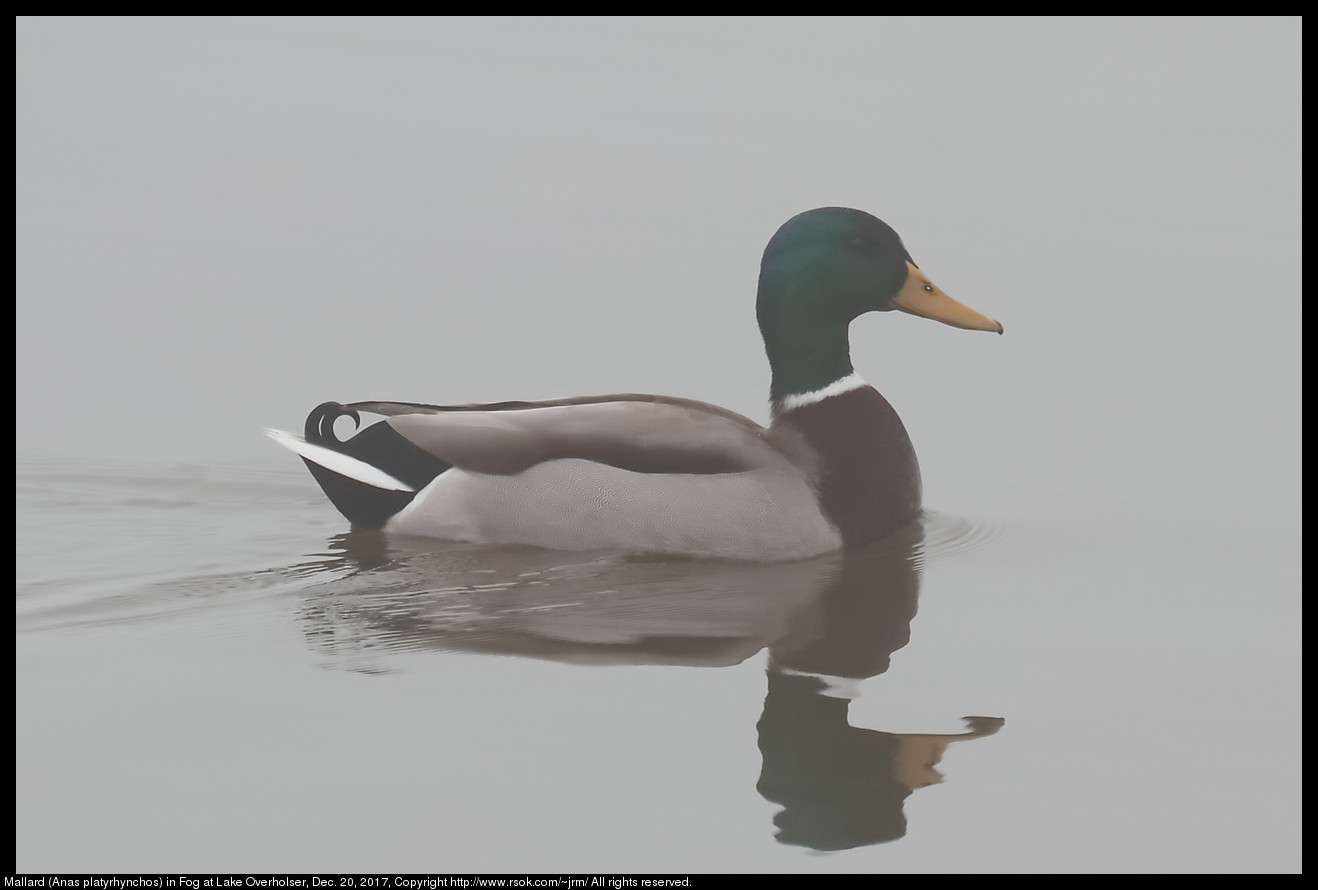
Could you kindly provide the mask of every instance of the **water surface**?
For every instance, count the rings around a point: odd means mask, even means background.
[[[16,864],[18,871],[847,872],[1292,872],[1300,870],[1301,477],[1300,23],[1298,19],[18,19],[16,105]],[[934,282],[1007,326],[1002,338],[879,314],[852,326],[853,361],[904,417],[924,469],[926,517],[909,535],[842,557],[759,566],[389,540],[349,532],[296,460],[261,436],[262,427],[293,429],[326,398],[469,402],[636,390],[705,399],[764,421],[767,368],[752,316],[758,252],[781,221],[812,206],[859,206],[891,222]]]

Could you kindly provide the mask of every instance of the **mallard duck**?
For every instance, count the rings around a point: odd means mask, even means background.
[[[301,456],[336,508],[355,526],[442,539],[575,550],[599,549],[766,561],[797,559],[859,545],[889,535],[916,519],[922,505],[918,462],[905,427],[887,400],[854,372],[849,351],[848,324],[864,312],[898,310],[966,329],[1002,333],[1002,325],[947,297],[914,262],[894,229],[859,209],[829,207],[798,214],[783,225],[765,247],[759,279],[757,314],[771,369],[771,423],[768,429],[737,413],[703,402],[655,395],[623,394],[471,405],[433,405],[398,402],[323,403],[307,417],[304,438],[272,429],[268,434]],[[359,430],[345,441],[336,437],[335,420],[349,416]],[[362,413],[379,414],[385,419],[361,428]]]

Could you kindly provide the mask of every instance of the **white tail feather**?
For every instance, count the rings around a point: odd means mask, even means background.
[[[378,468],[358,459],[326,447],[307,442],[303,437],[275,429],[267,429],[265,433],[278,443],[306,459],[341,475],[381,489],[414,493],[414,488],[396,479]]]

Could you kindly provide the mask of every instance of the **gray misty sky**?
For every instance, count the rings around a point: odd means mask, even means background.
[[[666,19],[18,18],[16,42],[16,281],[18,442],[20,449],[172,460],[287,460],[259,434],[265,425],[296,429],[318,401],[370,398],[455,402],[636,390],[706,398],[763,419],[768,378],[752,310],[759,251],[780,222],[808,207],[839,203],[872,211],[897,227],[919,264],[949,293],[1006,323],[1006,338],[975,337],[911,319],[861,319],[853,334],[857,369],[890,393],[914,430],[944,414],[1017,427],[1036,413],[1112,412],[1168,447],[1211,427],[1216,395],[1247,411],[1252,434],[1273,440],[1299,432],[1300,19],[1060,18]],[[1245,392],[1237,366],[1264,377]],[[1182,405],[1181,421],[1167,422],[1168,400]]]
[[[433,860],[433,825],[449,848],[514,862],[600,862],[596,853],[737,868],[877,871],[1293,868],[1300,851],[1301,371],[1301,18],[51,18],[16,19],[16,388],[20,489],[20,594],[70,622],[67,633],[19,633],[23,695],[37,718],[24,721],[27,856],[140,855],[140,826],[156,818],[176,858],[229,834],[254,780],[304,807],[246,827],[260,862],[335,845],[344,862]],[[301,577],[305,554],[345,527],[294,458],[261,435],[264,426],[296,430],[322,400],[489,401],[640,390],[703,399],[765,420],[769,374],[753,316],[759,254],[777,227],[798,211],[835,203],[870,210],[900,231],[915,260],[945,292],[1005,324],[1005,336],[965,332],[889,312],[852,325],[853,363],[900,412],[919,454],[932,530],[913,642],[849,713],[854,726],[922,733],[964,713],[1007,716],[1000,740],[957,747],[944,785],[911,803],[911,837],[856,859],[764,851],[773,808],[755,791],[761,670],[592,672],[506,659],[458,662],[417,652],[397,675],[303,669],[301,624],[321,636],[318,602],[355,603],[353,588],[295,591],[229,569],[284,564]],[[277,728],[237,759],[207,722],[237,702]],[[102,734],[128,753],[115,771],[78,731],[99,709],[126,732]],[[167,717],[167,732],[206,725],[206,745],[133,745]],[[217,789],[209,833],[174,817],[205,786]],[[699,780],[715,771],[746,776],[736,795],[707,799]],[[131,782],[146,822],[122,820],[124,782]],[[367,805],[308,808],[306,789]],[[613,818],[623,800],[643,801],[641,823]],[[599,835],[555,814],[592,811]],[[450,787],[471,806],[435,807]],[[63,509],[84,488],[92,510]],[[374,818],[389,789],[393,819]]]

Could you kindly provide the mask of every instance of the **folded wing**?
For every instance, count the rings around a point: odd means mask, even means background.
[[[391,402],[326,403],[308,417],[306,447],[297,450],[340,511],[356,524],[440,538],[573,549],[626,549],[737,557],[778,551],[783,559],[836,549],[837,533],[821,515],[807,475],[780,451],[766,429],[738,414],[700,402],[643,395],[614,395],[547,402],[444,406]],[[340,441],[333,423],[345,415],[359,423],[362,412],[386,418]],[[371,468],[345,476],[312,448],[323,448]],[[374,472],[402,484],[382,487]]]

